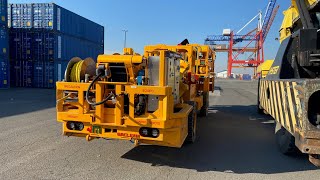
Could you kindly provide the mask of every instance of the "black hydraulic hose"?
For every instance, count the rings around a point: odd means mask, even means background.
[[[301,21],[304,29],[310,29],[314,28],[314,26],[312,22],[310,14],[306,3],[305,0],[296,0],[296,4],[298,9]]]
[[[87,90],[86,95],[86,100],[88,103],[89,104],[95,106],[101,105],[105,103],[107,101],[113,96],[115,95],[112,93],[109,94],[108,97],[103,100],[104,101],[99,102],[95,102],[95,103],[90,101],[89,98],[89,94],[90,90],[93,86],[96,81],[102,76],[101,72],[98,76],[96,76],[90,84]]]

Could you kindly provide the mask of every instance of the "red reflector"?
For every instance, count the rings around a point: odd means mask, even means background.
[[[92,131],[92,127],[89,127],[88,126],[87,131],[91,133]]]

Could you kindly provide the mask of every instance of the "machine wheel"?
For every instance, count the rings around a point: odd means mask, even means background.
[[[188,117],[188,135],[186,141],[188,143],[194,143],[196,141],[197,125],[197,103],[195,102],[188,102],[189,105],[193,106],[193,110],[190,113]]]
[[[316,166],[320,168],[320,155],[309,155],[309,161]]]
[[[203,92],[203,106],[200,111],[199,114],[200,117],[204,117],[208,116],[209,106],[209,92],[205,92],[204,94]]]
[[[295,137],[288,132],[280,123],[276,122],[275,132],[276,140],[276,141],[278,145],[280,152],[286,155],[294,155],[298,153],[299,151],[297,147],[295,145]]]
[[[263,110],[258,102],[257,109],[258,114],[266,114],[264,110],[264,108]]]
[[[261,107],[260,102],[260,83],[261,79],[259,77],[258,82],[258,89],[257,104],[257,113],[260,114],[265,114],[264,111],[265,110]]]

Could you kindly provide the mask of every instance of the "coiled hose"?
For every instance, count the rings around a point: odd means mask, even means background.
[[[84,62],[84,60],[82,60],[74,64],[71,70],[70,77],[71,81],[74,82],[81,82],[81,74],[82,66]]]
[[[87,90],[86,95],[86,100],[88,103],[89,104],[93,106],[96,106],[101,105],[108,101],[110,98],[114,97],[114,94],[112,92],[106,97],[108,98],[106,98],[100,102],[92,102],[89,100],[89,96],[90,90],[98,79],[102,76],[101,72],[99,75],[98,73],[98,77],[97,75],[90,84]]]

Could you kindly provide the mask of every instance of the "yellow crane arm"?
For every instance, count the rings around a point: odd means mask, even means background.
[[[300,18],[303,13],[299,11],[299,2],[304,1],[302,0],[292,0],[292,4],[287,10],[283,12],[284,16],[284,17],[281,28],[280,29],[280,43],[285,39],[291,35],[296,24],[296,23]],[[304,0],[306,5],[309,10],[316,6],[319,2],[319,0]],[[306,15],[308,14],[303,14]]]

